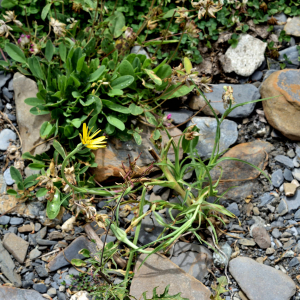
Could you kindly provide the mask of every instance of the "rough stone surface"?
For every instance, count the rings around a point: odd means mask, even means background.
[[[132,159],[136,158],[141,152],[141,157],[137,160],[137,165],[141,168],[136,170],[136,176],[141,175],[153,160],[153,157],[149,154],[148,149],[153,146],[149,139],[151,132],[152,134],[153,129],[145,126],[138,126],[144,130],[141,135],[143,139],[142,145],[137,145],[135,141],[121,142],[115,139],[110,139],[112,140],[108,142],[108,146],[105,148],[99,149],[95,151],[95,161],[98,165],[93,171],[95,178],[99,183],[108,179],[114,180],[120,177],[120,172],[123,173],[121,162],[122,163],[123,161],[126,168],[128,165],[128,155],[130,155]],[[174,138],[175,143],[177,143],[179,139],[182,132],[178,128],[174,128],[169,130],[170,136],[178,136]],[[174,161],[175,157],[174,153],[172,149],[170,149],[168,156],[171,161]],[[168,139],[166,133],[162,133],[163,140],[165,143]],[[184,151],[180,151],[180,157],[181,159]]]
[[[35,97],[38,91],[37,84],[32,80],[19,73],[14,74],[13,82],[14,90],[15,94],[16,112],[17,121],[19,126],[19,130],[22,140],[22,149],[23,153],[29,151],[35,145],[44,141],[41,138],[39,133],[41,125],[46,121],[50,121],[51,119],[50,114],[37,116],[30,113],[31,106],[28,105],[23,101],[27,98],[31,97]],[[31,154],[35,155],[43,153],[47,151],[50,147],[51,143],[43,143],[43,144],[35,148]]]
[[[200,156],[205,159],[209,158],[213,150],[215,139],[215,135],[217,126],[217,122],[215,118],[203,117],[194,117],[189,123],[188,121],[187,127],[192,125],[196,125],[200,129],[201,137],[196,147]],[[234,121],[232,121],[225,119],[222,123],[221,128],[221,132],[219,152],[221,152],[229,148],[229,146],[236,142],[238,136],[237,125]]]
[[[282,184],[284,180],[283,173],[281,169],[279,169],[277,170],[273,173],[271,178],[272,184],[275,187],[280,187]]]
[[[294,196],[295,192],[296,192],[297,186],[292,183],[284,183],[284,191],[286,196],[289,197]]]
[[[39,293],[33,290],[20,289],[11,287],[4,286],[0,286],[0,299],[3,300],[45,300],[45,298]]]
[[[165,111],[164,114],[166,116],[170,114],[171,114],[171,118],[173,121],[173,123],[177,125],[182,123],[188,120],[193,114],[193,112],[189,110],[183,109],[175,111]]]
[[[172,253],[173,253],[171,260],[174,263],[184,270],[184,271],[193,276],[200,281],[207,275],[208,271],[211,267],[213,261],[212,259],[212,255],[211,251],[203,246],[195,244],[190,244],[182,242],[177,242],[175,245]]]
[[[3,174],[5,181],[7,185],[13,185],[15,182],[11,176],[10,169],[11,168],[9,168],[5,170]]]
[[[25,259],[27,252],[28,246],[29,248],[29,243],[24,240],[13,233],[6,233],[3,240],[3,245],[15,258],[18,262],[23,263]]]
[[[16,133],[10,129],[6,129],[8,128],[4,129],[3,129],[0,134],[0,150],[4,151],[7,150],[8,147],[11,141],[15,141],[16,139]]]
[[[271,245],[271,241],[270,237],[268,233],[264,227],[256,226],[252,231],[252,235],[254,239],[254,240],[258,245],[261,249],[266,249],[270,247]]]
[[[273,159],[279,163],[288,168],[292,169],[294,165],[293,162],[293,160],[284,155],[278,155]]]
[[[271,125],[289,139],[299,141],[300,139],[300,121],[299,123],[300,115],[300,70],[295,70],[288,69],[275,72],[268,77],[263,83],[260,89],[261,97],[264,98],[277,96],[276,97],[262,102],[266,118]]]
[[[233,89],[233,95],[236,103],[238,104],[258,99],[260,98],[260,94],[257,88],[251,84],[230,84]],[[222,98],[222,94],[224,91],[223,87],[227,84],[216,84],[212,86],[213,92],[204,94],[208,99],[212,101],[211,106],[222,114],[225,112],[224,106],[222,101],[220,101]],[[256,103],[252,103],[245,105],[241,106],[233,110],[229,115],[229,117],[236,118],[241,118],[249,116],[253,111],[255,107]]]
[[[298,65],[299,67],[300,63],[298,59],[298,53],[297,46],[293,46],[280,51],[279,52],[279,58],[277,58],[281,61],[285,61],[283,62],[285,63],[287,68],[290,68],[295,69]],[[285,60],[285,57],[286,55],[288,60]]]
[[[169,294],[174,295],[181,292],[181,297],[191,300],[210,300],[210,291],[200,282],[180,268],[170,260],[159,254],[154,254],[147,258],[143,265],[140,267],[142,261],[146,258],[147,254],[141,254],[135,267],[135,274],[130,287],[130,294],[137,299],[141,299],[143,292],[147,291],[146,296],[150,299],[153,295],[152,291],[157,286],[157,294],[162,294],[166,286],[170,284]]]
[[[290,35],[300,37],[300,18],[298,17],[294,17],[292,18],[288,18],[285,27],[284,25],[284,29],[287,35]]]
[[[228,199],[238,201],[244,200],[248,195],[252,194],[253,189],[257,182],[256,178],[260,175],[259,171],[244,163],[230,160],[226,160],[219,164],[223,171],[222,178],[218,187],[219,194],[221,194],[229,188],[234,187],[227,192],[225,196]],[[252,142],[240,144],[234,147],[224,154],[224,157],[233,157],[241,159],[251,163],[263,170],[267,163],[267,153],[271,151],[274,147],[270,143],[258,140]],[[213,181],[217,180],[220,175],[220,168],[216,167],[211,171],[211,176]]]
[[[297,210],[300,206],[300,191],[298,190],[296,190],[296,192],[294,196],[290,197],[289,197],[285,199],[288,205],[288,212],[291,213],[293,211]]]
[[[296,290],[295,284],[291,278],[282,272],[277,270],[274,268],[258,263],[250,258],[244,257],[238,257],[230,261],[229,266],[229,270],[232,275],[238,283],[242,290],[250,300],[289,300],[294,294]]]
[[[259,68],[265,59],[264,57],[264,53],[267,46],[267,43],[262,42],[262,41],[247,34],[242,34],[239,39],[238,44],[236,48],[229,47],[224,56],[220,58],[223,69],[226,73],[234,72],[239,75],[246,77],[252,75],[257,68]]]
[[[77,253],[82,249],[85,248],[90,250],[91,253],[95,252],[95,244],[91,242],[85,237],[81,236],[74,240],[64,251],[65,257],[64,256],[62,252],[59,253],[48,265],[49,271],[52,272],[64,266],[69,265],[69,262],[64,258],[66,257],[70,262],[73,258],[82,259],[85,257],[82,255]]]
[[[0,257],[1,273],[3,273],[8,280],[16,287],[21,287],[22,285],[21,278],[20,274],[17,273],[15,269],[15,265],[7,250],[4,248],[2,242],[0,242]]]
[[[197,111],[203,108],[202,111],[205,115],[210,116],[214,116],[214,114],[210,108],[209,106],[205,106],[206,104],[206,102],[204,98],[200,95],[193,95],[188,103],[189,107],[193,110],[197,110]],[[220,113],[218,110],[214,109],[213,109],[216,114],[219,115]]]

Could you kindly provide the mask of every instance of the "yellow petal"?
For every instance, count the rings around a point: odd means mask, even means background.
[[[92,144],[104,141],[106,138],[105,136],[100,136],[102,137],[99,137],[93,140],[91,140],[91,143],[94,143]]]
[[[85,122],[83,125],[83,136],[84,140],[86,140],[88,136],[87,134],[87,130],[88,130]]]
[[[97,135],[97,134],[101,132],[101,129],[98,130],[93,134],[90,136],[90,139],[94,139],[92,138]]]

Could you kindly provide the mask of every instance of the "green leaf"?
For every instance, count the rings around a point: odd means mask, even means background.
[[[153,134],[153,138],[154,140],[158,140],[159,139],[161,135],[160,131],[156,129]]]
[[[125,75],[116,79],[111,82],[111,87],[114,89],[121,89],[121,90],[126,88],[132,84],[134,80],[134,77],[130,75]]]
[[[175,17],[176,16],[178,16],[180,15],[176,12],[175,11],[177,10],[177,8],[173,8],[175,9],[172,9],[166,12],[162,17],[163,19],[167,18],[171,18],[173,16],[174,12],[175,12]]]
[[[36,193],[36,197],[41,197],[45,196],[48,192],[49,191],[45,188],[40,188]]]
[[[46,104],[45,101],[38,98],[34,98],[33,97],[29,98],[27,98],[23,101],[28,105],[33,106],[43,105]]]
[[[53,3],[50,3],[46,5],[43,9],[41,13],[41,16],[42,20],[46,20],[45,19],[47,16],[50,10],[50,8],[52,4]]]
[[[40,63],[36,56],[33,56],[28,59],[28,62],[30,70],[34,76],[40,79],[45,80],[45,75],[41,68]]]
[[[18,4],[18,0],[3,0],[1,3],[1,7],[6,9],[10,9],[12,8]]]
[[[80,99],[80,103],[84,106],[88,106],[92,104],[96,101],[97,96],[91,94],[87,96],[86,101],[85,103],[84,101]]]
[[[134,139],[137,144],[137,145],[141,145],[142,143],[142,138],[140,134],[135,131],[133,134]]]
[[[84,55],[78,60],[76,69],[78,73],[80,73],[83,67],[83,66],[85,59],[86,56]]]
[[[129,110],[131,114],[136,116],[142,114],[144,110],[139,106],[135,105],[137,104],[131,103],[129,107]]]
[[[51,112],[48,109],[41,105],[39,105],[30,109],[30,113],[32,113],[34,115],[43,115],[48,114]]]
[[[74,127],[79,128],[80,127],[82,122],[81,123],[81,119],[77,118],[75,120],[74,118],[71,122]]]
[[[65,136],[70,138],[73,134],[74,133],[74,129],[73,126],[67,125],[64,127],[64,134]]]
[[[102,99],[103,104],[110,109],[114,111],[115,111],[126,114],[130,114],[130,110],[126,107],[115,103],[111,101]]]
[[[58,188],[56,187],[55,186],[56,191],[52,200],[52,201],[47,200],[47,206],[46,210],[48,218],[50,219],[54,219],[59,213],[61,205],[60,198],[60,192]]]
[[[86,266],[86,264],[83,260],[79,259],[73,259],[72,258],[71,263],[77,267],[82,267]]]
[[[29,168],[33,170],[40,170],[47,167],[46,165],[38,163],[32,163],[28,165]]]
[[[125,124],[121,121],[115,117],[113,116],[108,116],[106,117],[108,122],[109,123],[117,128],[122,131],[125,129]]]
[[[195,86],[193,85],[192,85],[189,87],[185,86],[185,85],[178,89],[177,91],[173,92],[176,86],[172,85],[167,91],[163,97],[160,98],[163,99],[171,99],[181,97],[188,94],[189,93],[193,90]]]
[[[16,191],[12,189],[9,189],[6,191],[8,195],[17,196],[18,195],[17,191]]]
[[[53,126],[50,122],[46,121],[42,124],[42,125],[40,129],[40,135],[42,139],[43,139],[47,138],[50,135],[53,128]]]
[[[108,27],[113,35],[114,38],[118,38],[122,33],[123,32],[123,28],[125,25],[125,17],[121,12],[117,11],[109,18],[110,21],[108,25]]]
[[[91,257],[90,253],[91,252],[87,249],[84,248],[80,250],[79,253],[80,254],[87,258],[90,258]],[[106,244],[105,248],[107,246]]]
[[[54,47],[50,39],[49,39],[46,44],[45,56],[48,61],[50,62],[52,60],[54,52]]]
[[[145,69],[144,70],[147,74],[154,82],[155,84],[160,86],[162,83],[162,79],[157,76],[154,72],[153,70]]]
[[[11,166],[10,169],[10,174],[12,178],[16,183],[23,182],[23,179],[21,174],[18,169],[17,169],[13,166]]]
[[[5,52],[7,52],[10,57],[14,60],[21,63],[27,63],[27,61],[24,52],[17,46],[11,43],[7,43],[5,46]],[[3,6],[3,1],[2,4]]]
[[[119,66],[119,72],[121,76],[126,75],[130,75],[134,76],[135,75],[134,70],[131,63],[127,60],[123,60]]]
[[[63,62],[66,62],[67,50],[66,46],[61,42],[59,45],[59,51],[60,57]]]
[[[190,60],[186,57],[184,57],[184,61],[183,65],[184,63],[184,68],[187,74],[190,74],[192,69],[192,64]]]
[[[119,96],[123,95],[123,91],[119,89],[113,89],[109,91],[108,94],[110,97]]]
[[[173,296],[168,293],[169,291],[169,286],[171,285],[168,285],[165,289],[163,294],[159,295],[158,296],[156,291],[157,287],[156,286],[153,290],[153,297],[150,298],[152,299],[147,298],[146,295],[147,292],[142,293],[144,300],[190,300],[187,298],[180,297],[181,293],[174,295]]]
[[[105,70],[105,66],[100,66],[96,71],[91,74],[90,75],[89,82],[94,82],[98,80],[99,80],[99,79]]]
[[[66,158],[66,154],[61,144],[56,140],[53,141],[53,146],[58,152],[62,157],[64,159]]]
[[[95,51],[96,41],[97,40],[93,37],[87,44],[83,50],[86,54],[86,56],[88,56]]]

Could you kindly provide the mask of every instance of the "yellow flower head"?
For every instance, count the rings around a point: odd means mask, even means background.
[[[106,146],[106,140],[105,142],[106,137],[104,136],[103,136],[93,139],[101,130],[97,130],[96,132],[91,135],[90,135],[92,128],[89,132],[86,123],[84,123],[83,126],[83,133],[82,135],[80,134],[81,141],[84,146],[85,144],[85,147],[95,150],[99,148],[105,148]]]

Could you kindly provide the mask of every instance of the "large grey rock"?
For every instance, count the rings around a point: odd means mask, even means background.
[[[201,135],[198,143],[196,147],[200,156],[205,159],[209,158],[211,155],[214,147],[216,130],[217,128],[217,122],[215,118],[203,117],[194,117],[189,123],[188,121],[187,127],[192,125],[196,125],[200,130]],[[221,135],[219,143],[219,153],[220,153],[226,150],[233,144],[236,142],[238,136],[237,125],[234,121],[227,120],[225,119],[221,125],[220,135]]]
[[[181,292],[181,297],[191,300],[210,300],[210,291],[199,281],[192,276],[188,274],[167,258],[159,254],[153,254],[146,259],[142,266],[140,265],[147,256],[147,254],[142,254],[139,258],[135,267],[134,276],[130,289],[130,295],[141,300],[143,292],[146,292],[147,299],[151,299],[153,294],[153,289],[157,286],[157,294],[159,295],[163,293],[166,286],[170,284],[169,293],[171,296]]]
[[[30,113],[31,106],[28,105],[23,101],[27,98],[31,97],[35,97],[38,91],[37,84],[32,80],[19,73],[14,74],[13,83],[15,95],[16,111],[17,121],[19,126],[19,130],[22,140],[22,153],[30,151],[33,146],[43,141],[40,136],[40,128],[43,123],[51,120],[50,114],[37,116]],[[45,152],[51,147],[51,143],[47,142],[35,148],[32,152],[33,155],[40,154]]]
[[[15,141],[16,139],[16,133],[10,129],[3,129],[0,134],[0,150],[4,151],[7,150],[8,147],[11,141]]]
[[[171,260],[174,263],[184,270],[184,271],[193,276],[200,281],[202,281],[204,277],[208,274],[208,269],[211,269],[212,261],[212,254],[210,250],[203,246],[195,244],[191,244],[182,242],[177,242],[174,246],[172,252],[173,254]]]
[[[21,277],[16,271],[15,269],[15,265],[8,252],[3,246],[2,242],[0,242],[0,259],[1,273],[3,273],[8,280],[16,287],[20,287],[22,286]],[[2,298],[0,297],[0,299],[4,299]]]
[[[11,233],[6,233],[3,240],[3,245],[14,257],[18,262],[22,263],[26,260],[25,259],[29,245],[29,243],[16,235],[17,234]]]
[[[233,89],[233,95],[236,103],[238,104],[258,99],[260,99],[260,94],[258,89],[254,85],[250,84],[229,84]],[[225,111],[224,106],[222,100],[221,102],[222,96],[223,91],[224,93],[224,86],[227,86],[227,84],[217,84],[212,86],[213,92],[204,94],[208,99],[212,101],[210,104],[213,108],[218,110],[222,115]],[[249,116],[253,111],[255,107],[255,103],[245,105],[241,106],[233,110],[229,115],[230,117],[237,118],[241,118]]]
[[[287,35],[291,35],[295,36],[300,37],[300,18],[298,17],[294,17],[292,18],[288,18],[287,21],[286,26],[285,24],[284,29]]]
[[[297,46],[294,46],[287,48],[283,50],[279,51],[279,58],[277,58],[281,61],[285,61],[285,65],[286,63],[287,68],[293,68],[293,66],[298,66],[300,65],[300,61],[298,60],[299,54],[297,48]],[[290,64],[287,60],[286,62],[285,59],[284,55],[286,55],[288,59],[291,63]]]
[[[23,289],[19,289],[11,287],[5,286],[0,286],[0,299],[3,300],[45,300],[45,299],[39,292],[32,290]]]
[[[229,47],[224,56],[220,58],[223,69],[226,73],[234,72],[239,75],[246,77],[252,75],[256,69],[260,67],[264,60],[264,54],[267,44],[256,38],[255,38],[248,34],[242,34],[239,39],[238,44],[236,48]]]
[[[245,257],[238,257],[230,261],[229,266],[229,270],[231,274],[238,283],[242,290],[250,300],[289,300],[294,294],[296,290],[295,284],[291,278],[282,272],[273,268],[257,262],[252,259]]]

